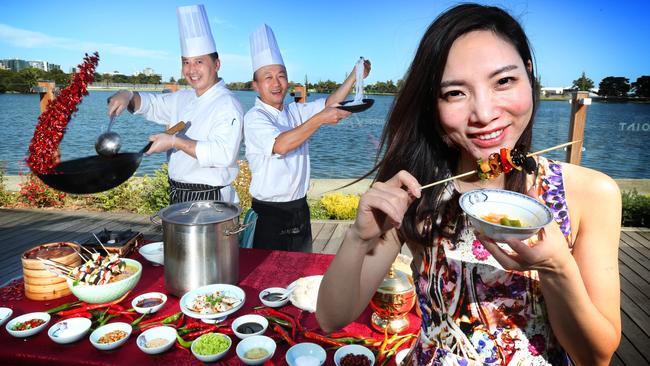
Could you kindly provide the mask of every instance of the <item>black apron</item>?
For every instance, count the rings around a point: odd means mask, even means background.
[[[286,202],[269,202],[252,199],[252,209],[258,214],[253,242],[253,248],[279,250],[301,252],[312,252],[312,240],[309,208],[307,202],[306,197],[297,200]]]
[[[178,182],[171,179],[169,179],[170,189],[170,204],[192,201],[206,200],[221,201],[221,195],[220,190],[223,186],[213,186],[201,184],[187,183]]]

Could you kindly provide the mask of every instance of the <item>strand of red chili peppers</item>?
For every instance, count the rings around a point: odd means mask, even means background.
[[[29,149],[29,155],[26,160],[27,164],[33,172],[42,174],[51,173],[59,162],[56,156],[58,148],[73,113],[77,111],[77,107],[84,96],[88,94],[87,87],[94,79],[94,72],[99,60],[99,55],[96,51],[93,55],[85,54],[84,62],[78,66],[79,71],[73,76],[73,80],[68,87],[64,88],[56,98],[48,104],[47,108],[39,117]]]

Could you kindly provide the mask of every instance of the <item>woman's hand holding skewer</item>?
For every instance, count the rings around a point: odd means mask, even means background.
[[[405,171],[401,171],[386,182],[377,182],[361,197],[358,208],[355,222],[351,228],[358,238],[365,241],[376,239],[385,232],[394,227],[399,228],[407,209],[415,199],[420,197],[420,184],[412,175]]]

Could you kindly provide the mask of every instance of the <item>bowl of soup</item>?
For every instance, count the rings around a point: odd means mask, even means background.
[[[118,299],[125,295],[137,285],[142,273],[142,265],[136,260],[125,258],[119,258],[124,263],[123,268],[120,274],[112,276],[105,284],[90,284],[94,281],[86,282],[82,282],[68,278],[67,282],[71,291],[78,299],[87,303],[97,304],[110,302]]]
[[[540,229],[553,221],[553,215],[548,207],[532,197],[520,193],[497,189],[480,189],[470,191],[462,194],[459,200],[460,206],[467,215],[472,225],[479,233],[496,241],[503,241],[511,239],[524,240],[536,234]]]

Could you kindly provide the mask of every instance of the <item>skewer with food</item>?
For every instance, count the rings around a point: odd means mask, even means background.
[[[514,170],[520,171],[523,170],[529,174],[535,172],[537,168],[537,164],[533,156],[539,155],[546,152],[571,145],[583,141],[581,140],[576,140],[531,153],[527,154],[519,149],[515,149],[501,148],[499,153],[494,153],[488,156],[486,160],[481,159],[477,161],[477,169],[444,179],[422,186],[421,190],[456,179],[465,177],[477,174],[481,180],[495,179],[502,173],[506,174]]]

